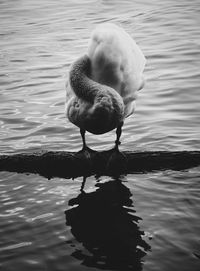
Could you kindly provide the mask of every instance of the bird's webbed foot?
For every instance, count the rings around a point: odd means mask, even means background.
[[[79,151],[78,152],[79,155],[83,156],[87,159],[91,159],[92,153],[93,155],[96,151],[93,150],[86,145],[84,145],[82,149]]]
[[[89,148],[86,143],[85,136],[85,132],[87,132],[83,129],[80,129],[81,136],[82,138],[83,146],[82,148],[78,153],[84,156],[85,156],[85,158],[89,159],[91,158],[91,154],[95,152],[95,151]]]
[[[114,148],[110,150],[110,155],[108,159],[108,161],[106,167],[107,171],[110,173],[118,175],[118,174],[126,171],[127,167],[127,160],[126,155],[119,151],[118,146],[115,146]]]
[[[121,134],[121,130],[123,123],[117,128],[117,130],[116,135],[117,133],[117,139],[116,139],[114,148],[110,150],[110,158],[109,156],[106,168],[107,166],[107,171],[112,173],[114,174],[118,174],[122,172],[125,172],[127,168],[127,160],[126,155],[119,151],[119,146],[121,143],[119,139],[120,139]]]

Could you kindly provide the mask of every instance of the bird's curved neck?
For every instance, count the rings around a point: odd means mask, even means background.
[[[84,56],[80,58],[73,64],[69,73],[69,78],[70,84],[77,97],[93,102],[94,99],[96,95],[100,88],[99,87],[100,84],[96,82],[89,78],[89,76],[91,72],[91,62],[88,56],[84,54]]]

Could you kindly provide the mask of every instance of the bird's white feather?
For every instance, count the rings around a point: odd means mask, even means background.
[[[98,25],[92,33],[88,48],[87,56],[78,59],[72,66],[70,71],[69,82],[67,85],[66,106],[66,113],[69,120],[82,129],[98,134],[107,132],[117,127],[123,122],[124,118],[132,114],[135,108],[135,100],[137,96],[137,91],[141,89],[144,83],[143,74],[146,60],[140,49],[133,39],[120,27],[110,23]]]
[[[137,96],[137,91],[142,88],[144,83],[143,74],[144,69],[146,60],[142,52],[139,47],[131,37],[128,33],[127,33],[120,27],[114,24],[109,23],[105,23],[98,26],[92,33],[91,38],[89,43],[88,52],[89,57],[92,63],[92,72],[91,76],[93,80],[98,82],[109,86],[113,88],[120,94],[123,99],[125,106],[125,112],[126,116],[131,114],[134,110],[134,102]]]

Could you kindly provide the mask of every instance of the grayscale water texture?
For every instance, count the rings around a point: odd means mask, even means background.
[[[135,114],[126,120],[123,131],[121,150],[142,151],[166,151],[200,150],[200,0],[164,1],[153,0],[149,1],[87,0],[77,1],[73,0],[0,0],[0,154],[29,153],[42,150],[55,150],[78,151],[82,145],[79,130],[65,119],[64,111],[65,95],[65,83],[70,64],[80,56],[86,52],[90,33],[97,24],[104,22],[111,22],[119,24],[137,41],[147,59],[147,64],[145,70],[146,86],[140,93]],[[68,180],[56,178],[49,180],[37,175],[29,175],[5,172],[0,172],[0,271],[19,270],[78,271],[93,270],[196,271],[200,270],[200,167],[182,171],[170,171],[128,175],[117,178],[104,176],[97,178],[93,176],[87,178],[85,193],[80,193],[82,178]],[[97,136],[86,134],[88,145],[95,150],[111,149],[115,139],[115,131],[103,135]]]

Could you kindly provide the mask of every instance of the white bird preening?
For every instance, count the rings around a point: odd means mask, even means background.
[[[105,23],[98,26],[92,33],[88,48],[88,52],[73,63],[70,69],[67,87],[66,114],[69,120],[74,124],[79,127],[83,142],[83,150],[87,149],[85,138],[85,131],[95,134],[103,134],[116,128],[117,137],[115,143],[115,150],[120,143],[121,130],[125,118],[131,115],[135,109],[135,102],[137,95],[137,91],[141,89],[144,84],[143,73],[146,61],[142,52],[131,36],[120,27],[114,24],[109,23]]]

